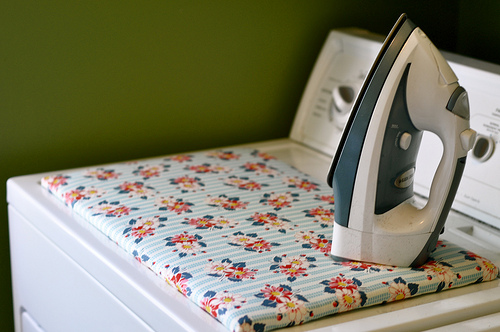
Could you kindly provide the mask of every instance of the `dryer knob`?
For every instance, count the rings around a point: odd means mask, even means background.
[[[484,162],[488,160],[492,155],[494,151],[495,145],[495,143],[492,138],[487,136],[481,135],[477,135],[477,140],[476,138],[475,144],[472,150],[472,154],[474,158],[480,162]]]

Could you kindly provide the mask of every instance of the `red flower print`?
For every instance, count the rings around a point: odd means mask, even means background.
[[[181,199],[176,199],[172,196],[166,198],[164,197],[160,197],[156,199],[155,204],[157,206],[159,206],[159,210],[166,210],[177,213],[177,214],[188,213],[192,212],[191,207],[195,205],[189,202],[185,201]]]
[[[310,243],[312,248],[321,252],[326,253],[324,254],[329,254],[331,250],[331,243],[328,239],[324,238],[319,238],[312,240]]]
[[[118,202],[112,203],[110,204],[106,201],[102,201],[98,205],[88,208],[91,208],[94,213],[94,215],[98,215],[103,214],[107,217],[120,217],[124,215],[129,215],[131,211],[139,209],[137,208],[132,208],[122,205],[118,205]]]
[[[108,204],[106,203],[102,203],[98,205],[94,207],[93,206],[93,211],[97,214],[112,214],[112,212],[116,207],[116,205]]]
[[[214,173],[220,173],[225,172],[227,173],[231,171],[232,169],[228,167],[218,165],[214,165],[212,166],[211,167],[211,171]]]
[[[174,287],[181,293],[187,296],[191,296],[191,290],[188,284],[189,279],[193,276],[187,272],[182,272],[180,267],[175,267],[170,270],[168,264],[165,268],[160,271],[160,275],[162,275],[168,284]]]
[[[246,299],[240,295],[239,294],[235,294],[225,291],[220,294],[217,294],[216,296],[212,298],[211,302],[215,305],[221,308],[224,308],[237,307],[246,302]]]
[[[277,194],[273,192],[264,194],[262,199],[259,202],[265,205],[268,205],[274,207],[274,210],[278,211],[279,210],[286,207],[291,207],[292,202],[298,201],[297,196],[298,198],[299,194],[289,192]]]
[[[223,195],[216,197],[212,197],[208,196],[207,200],[206,198],[206,203],[209,205],[216,206],[220,206],[226,202],[228,200],[226,196],[224,195]]]
[[[175,212],[178,214],[180,214],[184,212],[191,212],[190,208],[192,205],[192,204],[178,200],[177,201],[168,203],[167,205],[167,209],[170,211]]]
[[[118,174],[117,174],[113,171],[106,171],[102,170],[104,171],[98,171],[96,175],[97,179],[101,180],[105,180],[118,178]]]
[[[229,152],[221,151],[214,151],[207,153],[207,156],[210,157],[218,158],[222,160],[235,160],[239,159],[240,155],[238,155],[232,152],[228,151]]]
[[[454,273],[451,271],[450,267],[438,262],[434,261],[430,261],[421,267],[424,268],[426,273],[431,277],[436,277],[441,281],[446,283],[444,284],[448,284],[452,282],[454,277]]]
[[[314,222],[319,222],[324,227],[327,225],[333,225],[334,221],[334,217],[333,214],[331,215],[323,215],[318,217]]]
[[[192,159],[193,158],[189,155],[175,155],[165,159],[168,160],[175,161],[181,163],[187,161],[191,161]]]
[[[259,222],[266,223],[270,223],[275,221],[278,220],[278,216],[276,214],[272,213],[255,213],[251,218],[256,221]]]
[[[307,315],[308,311],[305,306],[305,302],[296,298],[292,298],[282,303],[278,303],[277,308],[278,312],[284,317],[286,317],[292,322],[298,324],[302,323]]]
[[[202,308],[208,313],[214,317],[217,317],[218,313],[217,313],[219,306],[218,304],[211,300],[213,299],[211,298],[204,297],[201,301],[200,303]]]
[[[99,197],[106,192],[102,190],[92,187],[86,189],[83,186],[67,192],[62,195],[63,196],[66,203],[67,204],[72,206],[77,202],[84,199],[88,199],[96,197]]]
[[[210,273],[207,275],[214,277],[226,278],[234,282],[239,282],[245,279],[253,279],[258,270],[256,269],[251,269],[247,268],[245,262],[234,263],[228,259],[224,259],[219,263],[215,262],[211,262],[204,267]]]
[[[65,193],[64,196],[65,202],[69,205],[71,205],[85,197],[86,196],[82,194],[83,190],[84,189],[76,189]]]
[[[251,172],[255,172],[256,175],[266,175],[271,177],[275,176],[278,172],[274,169],[267,166],[266,164],[262,163],[257,163],[247,162],[242,166],[246,171]]]
[[[305,255],[302,255],[298,256],[282,257],[282,264],[286,265],[290,265],[303,267],[305,268],[309,267],[310,263]]]
[[[139,175],[144,178],[147,179],[154,177],[158,177],[163,167],[157,166],[151,166],[142,169],[139,171]]]
[[[268,202],[269,205],[280,209],[291,205],[291,202],[286,200],[286,196],[282,196],[274,199],[269,199]]]
[[[247,170],[256,171],[263,169],[267,166],[266,165],[262,163],[253,163],[247,162],[244,166]]]
[[[391,283],[389,287],[390,297],[389,301],[391,302],[393,301],[402,300],[411,297],[411,292],[409,288],[405,283],[401,283],[391,282]]]
[[[188,169],[197,173],[208,173],[212,171],[212,169],[210,165],[209,164],[206,164],[202,165],[197,165],[189,166]]]
[[[248,204],[248,202],[243,202],[238,200],[240,199],[228,199],[228,200],[222,203],[221,206],[226,209],[228,210],[245,209]]]
[[[197,242],[179,242],[181,243],[177,243],[176,246],[177,250],[184,254],[193,253],[197,251],[201,248],[200,244]]]
[[[198,241],[195,236],[189,234],[183,233],[182,234],[178,234],[173,236],[174,237],[169,238],[170,242],[175,243],[185,243],[183,242],[192,243]]]
[[[229,198],[224,195],[221,195],[217,197],[211,197],[209,194],[207,200],[206,198],[206,203],[211,206],[221,207],[227,210],[246,209],[246,208],[249,203],[250,202],[244,202],[240,201],[238,197],[233,197]]]
[[[237,279],[239,280],[246,279],[254,277],[255,273],[255,272],[247,268],[238,266],[232,266],[227,269],[224,272],[225,277],[230,278]]]
[[[250,181],[241,184],[237,187],[241,189],[253,191],[254,190],[260,190],[262,189],[262,185],[256,182],[252,181]]]
[[[210,273],[215,274],[224,274],[224,271],[228,269],[228,268],[233,265],[229,262],[211,262],[205,267]]]
[[[476,257],[476,260],[480,267],[483,272],[483,279],[484,281],[488,281],[493,280],[497,278],[499,272],[498,267],[493,264],[490,260],[480,257]]]
[[[331,279],[328,283],[328,286],[332,289],[357,289],[358,287],[354,282],[353,280],[348,278],[342,277],[336,277]]]
[[[310,182],[308,181],[303,181],[298,184],[297,188],[303,189],[307,191],[316,190],[318,187],[318,185]]]
[[[189,212],[190,210],[190,205],[185,202],[179,202],[179,201],[175,203],[175,204],[167,206],[169,210],[175,212],[179,214],[183,212]]]
[[[189,220],[189,225],[194,226],[200,228],[211,228],[215,226],[216,225],[214,222],[213,218],[210,218],[205,217],[201,218],[193,218]]]
[[[254,239],[253,237],[248,236],[241,234],[239,235],[235,235],[230,238],[232,243],[239,245],[242,245],[246,247],[250,244],[253,243]]]
[[[67,184],[67,177],[63,176],[53,176],[55,177],[47,176],[49,177],[44,177],[42,180],[42,184],[45,184],[48,188],[48,189],[52,191],[56,189],[60,186]]]
[[[188,290],[188,280],[185,278],[183,278],[182,273],[177,273],[173,275],[166,279],[169,284],[174,286],[181,293],[185,295],[187,294]]]
[[[234,186],[239,187],[248,183],[248,179],[244,178],[239,178],[235,176],[231,176],[225,180],[225,184],[232,186]]]
[[[272,244],[264,240],[260,239],[251,243],[248,243],[244,246],[247,248],[260,252],[266,251],[270,251],[272,247]]]
[[[128,238],[131,234],[135,239],[135,243],[139,243],[143,239],[149,236],[155,235],[155,230],[160,227],[164,227],[163,222],[168,219],[165,217],[153,216],[155,217],[150,217],[144,218],[140,217],[136,219],[132,219],[128,222],[131,227],[126,228],[123,233]]]
[[[154,235],[154,228],[151,228],[144,225],[143,225],[136,227],[132,228],[132,236],[136,237],[137,238],[143,238],[148,236],[149,235]]]
[[[299,177],[284,177],[283,180],[284,183],[288,184],[289,187],[292,187],[302,189],[308,191],[308,192],[312,190],[318,190],[318,185],[307,180],[298,178]]]
[[[359,291],[355,289],[350,289],[344,288],[342,289],[337,289],[335,293],[337,298],[338,304],[337,302],[339,312],[343,312],[351,310],[361,306],[363,301],[362,295]]]
[[[346,261],[344,262],[340,262],[341,265],[344,266],[348,267],[352,269],[365,270],[369,270],[372,266],[372,264],[364,263],[365,262],[351,261]]]
[[[310,210],[304,210],[305,213],[306,211],[306,216],[315,218],[314,222],[319,222],[323,228],[333,225],[334,219],[334,213],[333,209],[325,209],[321,207],[317,207]]]
[[[272,155],[264,152],[259,152],[258,151],[257,156],[265,160],[266,161],[274,159],[275,159],[277,158]]]
[[[330,253],[331,249],[331,240],[325,238],[323,234],[316,235],[313,231],[306,232],[302,231],[296,233],[295,236],[297,242],[302,242],[304,248],[309,248],[323,252],[327,257]]]
[[[92,187],[85,189],[82,191],[82,195],[83,195],[87,198],[99,197],[106,193],[106,192],[100,189]]]
[[[419,288],[419,284],[415,283],[408,282],[401,277],[397,277],[391,283],[385,282],[381,282],[384,284],[389,286],[388,289],[390,297],[389,296],[388,302],[392,302],[409,298],[418,293]],[[445,283],[439,283],[444,284]]]
[[[118,178],[120,174],[116,173],[112,170],[108,170],[98,169],[96,170],[89,170],[84,173],[85,178],[86,177],[96,178],[99,180],[103,180],[116,179]]]
[[[227,167],[218,165],[202,164],[200,165],[196,165],[186,166],[185,169],[188,170],[193,171],[196,173],[216,173],[227,172],[231,171],[231,169]]]
[[[100,174],[99,174],[97,178],[100,179],[106,180],[111,179],[115,179],[119,177],[119,174],[118,174],[113,171],[104,171]]]
[[[257,234],[251,234],[245,235],[241,232],[237,232],[229,237],[230,242],[228,243],[231,245],[238,246],[242,246],[245,250],[254,251],[261,253],[265,251],[270,251],[273,246],[279,246],[279,243],[271,243],[263,239],[264,238],[257,237]]]
[[[314,208],[308,211],[308,215],[314,216],[329,215],[333,214],[333,211],[329,209],[325,209],[321,207],[316,207],[318,208]]]
[[[277,263],[270,266],[270,270],[272,270],[276,273],[280,273],[286,275],[289,282],[295,281],[299,277],[308,277],[307,269],[316,267],[316,265],[310,263],[317,261],[314,257],[306,257],[305,255],[295,256],[291,256],[283,255],[281,256],[274,256],[273,262]]]
[[[119,184],[119,189],[123,190],[124,191],[135,191],[143,188],[143,184],[141,183],[135,182],[133,183],[129,182],[125,182],[120,185]]]
[[[107,214],[111,214],[115,216],[129,215],[130,211],[131,213],[131,208],[121,205],[123,206],[118,206],[114,209],[108,212]]]
[[[154,196],[155,194],[154,190],[151,190],[154,188],[150,187],[144,186],[144,184],[140,182],[124,182],[114,189],[120,190],[119,193],[122,194],[126,193],[131,195],[128,197],[140,197],[146,199],[150,196]]]
[[[315,239],[316,239],[316,235],[313,234],[315,233],[311,231],[309,232],[300,231],[300,232],[295,233],[295,237],[297,240],[298,241],[305,243],[309,243]]]
[[[274,207],[278,210],[288,206],[291,206],[293,199],[291,195],[289,194],[271,194],[267,200],[267,204]]]
[[[224,227],[228,226],[231,228],[235,227],[233,225],[239,224],[235,221],[235,220],[222,217],[216,217],[218,218],[214,218],[214,221],[218,227]]]
[[[193,235],[186,233],[188,232],[183,232],[183,233],[172,236],[165,239],[167,241],[166,246],[170,247],[174,246],[176,248],[171,252],[179,252],[179,257],[183,258],[189,254],[195,256],[202,247],[206,247],[206,243],[199,241],[203,238],[197,234]],[[203,250],[202,253],[206,253]]]
[[[184,218],[188,220],[181,223],[186,224],[197,227],[199,229],[221,229],[225,227],[233,228],[236,223],[235,220],[222,217],[213,218],[210,214],[206,216],[197,218]]]
[[[283,233],[288,229],[291,229],[289,220],[283,219],[279,219],[277,215],[273,213],[255,213],[247,220],[252,221],[254,226],[260,226],[264,225],[268,227],[266,229],[267,231],[269,226],[274,228]]]
[[[280,272],[291,277],[303,276],[307,276],[306,272],[306,268],[301,267],[297,265],[289,264],[285,265],[280,266]]]
[[[178,185],[178,189],[182,189],[182,192],[195,191],[200,189],[200,188],[205,185],[200,181],[200,179],[196,177],[182,176],[183,177],[173,178],[175,179],[170,179],[170,183],[174,185]]]
[[[262,185],[259,183],[249,180],[246,178],[239,178],[235,176],[231,176],[223,182],[229,186],[239,187],[238,188],[240,189],[253,191],[254,190],[258,190],[262,189]]]
[[[182,177],[176,178],[171,181],[176,184],[191,183],[195,183],[198,181],[194,178],[192,178],[188,176],[184,176]]]
[[[263,297],[271,301],[276,301],[274,302],[282,303],[290,300],[293,294],[291,291],[287,290],[283,287],[279,286],[276,286],[266,285],[266,288],[260,290],[262,291]]]
[[[221,152],[219,153],[218,153],[217,157],[223,160],[230,160],[239,159],[240,156],[235,154],[231,152]]]

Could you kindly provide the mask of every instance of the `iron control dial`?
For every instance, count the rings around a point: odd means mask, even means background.
[[[404,150],[407,150],[411,144],[412,136],[410,133],[406,132],[405,132],[400,136],[399,141],[399,147]]]

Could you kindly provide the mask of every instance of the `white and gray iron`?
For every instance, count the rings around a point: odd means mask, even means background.
[[[333,187],[335,202],[335,219],[331,253],[334,259],[344,259],[400,266],[417,266],[425,263],[431,251],[435,248],[439,235],[443,228],[462,175],[468,150],[472,147],[476,134],[469,126],[469,105],[466,90],[458,84],[458,79],[444,58],[424,33],[403,14],[390,32],[358,95],[332,163],[328,176],[328,183]],[[443,155],[433,179],[427,204],[422,209],[414,205],[413,180],[422,131],[429,131],[436,134],[443,142]]]

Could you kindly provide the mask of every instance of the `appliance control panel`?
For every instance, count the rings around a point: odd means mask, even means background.
[[[366,76],[380,49],[383,38],[358,29],[347,29],[345,30],[332,30],[328,36],[311,74],[298,109],[292,130],[290,135],[292,139],[329,155],[333,155],[337,147],[345,124],[349,117],[350,111],[353,104]]]
[[[349,29],[347,30],[335,30],[330,33],[321,51],[304,92],[290,135],[292,139],[330,156],[334,155],[355,98],[382,45],[383,38],[362,30]],[[500,66],[456,55],[443,53],[468,95],[470,107],[470,125],[478,134],[472,149],[469,153],[464,173],[452,208],[500,229],[500,171],[500,99]],[[414,192],[426,198],[436,169],[441,159],[443,148],[440,139],[432,133],[424,132],[415,170]]]
[[[453,205],[454,209],[494,226],[500,229],[500,171],[500,152],[499,148],[500,138],[500,66],[486,63],[455,55],[447,55],[450,65],[459,79],[459,83],[467,90],[470,106],[470,126],[478,133],[472,149],[469,153],[463,176]],[[417,165],[418,180],[416,180],[415,191],[426,196],[432,181],[434,170],[439,163],[442,152],[442,145],[440,139],[426,131],[424,135]]]

